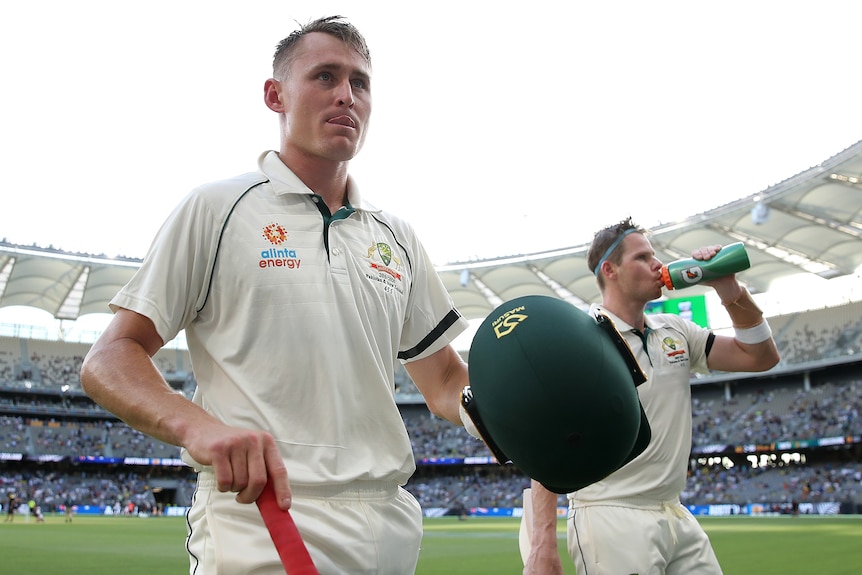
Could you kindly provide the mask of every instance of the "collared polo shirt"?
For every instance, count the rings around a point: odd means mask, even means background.
[[[191,192],[171,214],[154,241],[138,273],[111,301],[111,309],[128,308],[151,319],[163,341],[170,341],[184,328],[198,388],[193,400],[218,419],[234,426],[267,430],[275,436],[293,484],[318,485],[366,480],[385,480],[404,484],[415,469],[410,442],[394,398],[394,364],[427,357],[450,343],[466,326],[410,225],[362,201],[354,181],[348,183],[348,206],[331,215],[323,202],[271,151],[259,159],[259,171],[203,186]],[[197,468],[203,467],[183,452],[184,459]]]
[[[604,308],[594,305],[590,312],[600,309],[611,318],[628,343],[648,380],[638,387],[638,394],[651,426],[652,438],[646,450],[622,468],[596,483],[569,495],[570,499],[589,502],[637,498],[658,501],[671,501],[677,499],[685,486],[691,445],[692,427],[690,376],[693,371],[707,372],[707,343],[712,332],[674,314],[651,314],[646,316],[646,334],[641,334],[632,327]]]

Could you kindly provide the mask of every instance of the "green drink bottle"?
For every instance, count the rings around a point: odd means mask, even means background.
[[[748,255],[742,242],[737,242],[723,247],[714,257],[705,261],[692,258],[677,260],[663,266],[661,270],[661,278],[667,290],[680,289],[696,285],[702,282],[729,275],[748,269],[750,265]]]

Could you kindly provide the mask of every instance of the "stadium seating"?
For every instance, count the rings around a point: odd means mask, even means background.
[[[685,503],[701,505],[743,504],[762,501],[782,506],[794,502],[837,502],[862,511],[862,302],[817,311],[770,318],[783,362],[769,374],[714,375],[692,380],[693,430],[691,476],[683,496]],[[55,509],[70,494],[78,505],[109,506],[123,512],[133,508],[156,511],[167,505],[185,505],[193,492],[194,476],[187,467],[148,465],[151,460],[175,461],[180,450],[133,430],[97,406],[82,393],[78,373],[89,344],[7,336],[0,337],[0,450],[6,459],[0,469],[0,489],[30,493],[47,510]],[[457,510],[520,506],[522,490],[530,481],[515,468],[494,464],[485,445],[457,427],[432,415],[401,365],[396,366],[395,394],[411,439],[419,468],[407,486],[425,508]],[[173,387],[191,397],[195,385],[187,350],[163,348],[153,360]],[[109,465],[95,463],[100,457],[113,462]]]

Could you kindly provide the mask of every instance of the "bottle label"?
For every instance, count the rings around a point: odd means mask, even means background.
[[[699,266],[694,266],[681,270],[680,277],[686,284],[690,285],[694,285],[702,281],[703,277],[703,269]]]

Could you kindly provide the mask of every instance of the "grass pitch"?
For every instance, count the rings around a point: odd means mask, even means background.
[[[64,524],[62,516],[48,516],[44,524],[16,516],[15,523],[0,523],[1,573],[12,575],[63,573],[69,575],[176,575],[187,573],[187,560],[184,549],[185,523],[183,518],[94,517],[76,516],[71,524]],[[726,575],[777,575],[800,574],[857,575],[862,564],[862,516],[800,517],[742,517],[702,518],[701,522],[709,534]],[[448,518],[427,519],[417,575],[486,575],[519,574],[522,567],[518,546],[518,519],[471,517],[465,521]],[[560,548],[566,575],[575,573],[565,551],[565,522],[559,521],[558,528]]]

